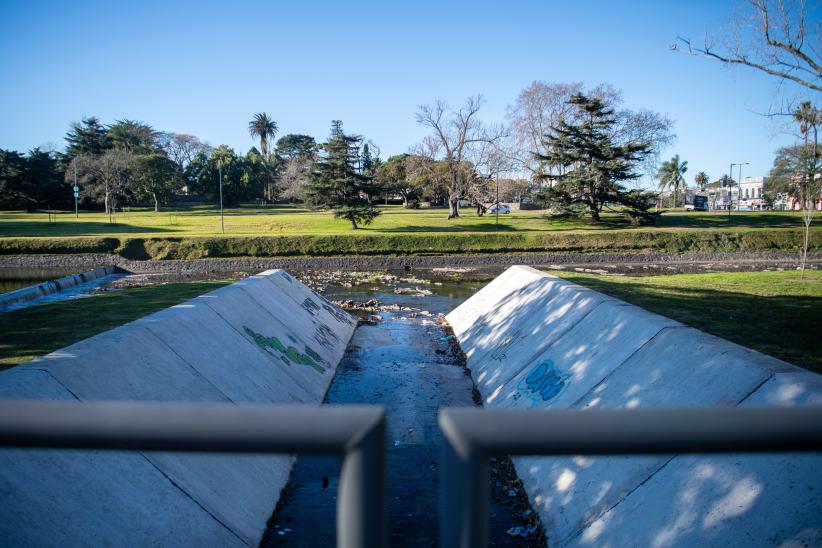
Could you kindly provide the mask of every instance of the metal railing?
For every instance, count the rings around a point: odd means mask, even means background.
[[[239,453],[293,453],[343,456],[337,503],[337,545],[343,547],[381,547],[387,545],[385,436],[385,409],[380,406],[311,406],[136,403],[128,402],[84,403],[21,400],[0,402],[0,446],[17,447],[198,452]]]
[[[726,408],[575,410],[529,409],[525,410],[454,408],[440,410],[438,420],[446,441],[441,476],[440,545],[450,547],[483,547],[487,545],[489,484],[488,457],[507,455],[626,455],[767,452],[802,452],[822,450],[822,406],[794,408]]]

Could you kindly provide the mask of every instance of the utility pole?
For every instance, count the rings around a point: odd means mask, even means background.
[[[76,157],[74,160],[74,181],[73,192],[75,207],[75,213],[76,219],[79,219],[78,199],[79,195],[79,187],[77,184],[77,170]]]
[[[221,172],[222,161],[218,160],[219,185],[220,205],[221,230],[224,235],[224,223],[223,202],[222,179],[222,170]]]

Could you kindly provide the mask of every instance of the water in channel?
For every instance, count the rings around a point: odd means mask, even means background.
[[[460,353],[449,330],[436,315],[448,313],[481,287],[482,283],[463,282],[424,286],[432,295],[420,295],[413,284],[368,284],[349,288],[329,285],[324,295],[330,299],[366,302],[375,298],[381,306],[375,314],[382,318],[371,324],[361,324],[356,330],[325,399],[328,404],[381,404],[388,410],[388,516],[391,546],[428,546],[437,544],[439,499],[439,466],[443,441],[435,420],[439,407],[477,405],[479,399]],[[262,546],[333,546],[336,538],[335,517],[340,458],[303,456],[298,458],[289,482],[270,521]],[[535,516],[508,460],[492,460],[489,539],[494,546],[545,545]],[[394,293],[397,289],[411,293]]]

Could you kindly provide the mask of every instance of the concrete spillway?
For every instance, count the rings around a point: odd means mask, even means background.
[[[103,400],[214,402],[231,403],[321,403],[356,325],[354,319],[280,269],[257,275],[85,340],[0,374],[0,398],[15,398],[88,401]],[[8,449],[0,452],[0,545],[72,546],[101,545],[257,546],[291,469],[293,457],[284,455],[264,456]]]
[[[577,285],[527,267],[512,267],[447,316],[467,357],[469,368],[486,406],[525,408],[618,408],[698,406],[822,405],[822,376],[794,366]],[[639,546],[706,545],[822,545],[822,455],[804,455],[661,456],[639,457],[520,457],[513,460],[535,510],[539,511],[550,545]]]

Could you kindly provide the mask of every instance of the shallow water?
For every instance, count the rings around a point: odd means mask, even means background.
[[[390,543],[395,546],[435,546],[438,537],[439,466],[443,441],[435,418],[440,407],[477,405],[474,387],[460,354],[454,352],[450,331],[438,321],[436,314],[449,312],[482,286],[476,283],[425,285],[434,294],[421,297],[394,293],[394,287],[417,287],[414,283],[395,286],[357,287],[328,286],[324,295],[330,299],[364,301],[377,298],[382,305],[397,305],[402,309],[376,312],[384,319],[373,325],[359,325],[349,345],[324,401],[335,404],[364,403],[384,405],[388,413],[388,510]],[[299,458],[273,518],[264,545],[318,546],[334,544],[336,499],[340,466],[340,458],[304,456]],[[491,545],[523,545],[524,539],[510,536],[506,531],[512,527],[527,525],[528,503],[510,469],[492,465],[492,498],[490,506]],[[432,316],[422,315],[423,309]]]

